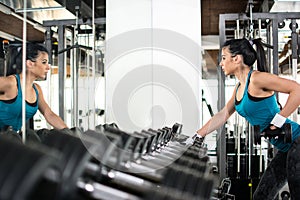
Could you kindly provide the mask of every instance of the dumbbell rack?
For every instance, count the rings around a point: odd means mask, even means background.
[[[2,135],[0,141],[0,150],[3,156],[0,166],[1,173],[0,178],[0,199],[28,199],[32,200],[39,199],[66,199],[70,200],[87,199],[135,199],[212,199],[213,195],[218,196],[215,191],[215,178],[211,173],[209,161],[203,141],[196,142],[192,145],[187,146],[183,143],[188,137],[180,133],[182,125],[176,123],[172,128],[166,127],[156,130],[150,129],[132,133],[128,133],[112,126],[97,126],[95,130],[90,130],[83,132],[77,129],[66,131],[50,130],[41,143],[29,143],[25,145],[9,139]]]

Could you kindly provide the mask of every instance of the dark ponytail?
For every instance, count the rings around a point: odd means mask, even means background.
[[[7,54],[6,63],[7,67],[7,71],[6,76],[12,75],[13,74],[17,74],[22,72],[22,45],[14,45],[16,44],[9,46]]]
[[[266,44],[261,41],[261,38],[257,38],[259,39],[254,39],[250,41],[250,43],[252,42],[256,45],[257,59],[257,70],[263,72],[269,72],[269,68],[267,67],[266,60],[265,51],[263,47],[272,48],[274,48],[270,45]],[[282,110],[282,106],[277,97],[277,103],[280,109],[281,110]]]
[[[251,40],[256,47],[257,59],[257,70],[263,72],[270,72],[269,68],[267,64],[266,56],[264,47],[270,48],[274,48],[270,45],[266,44],[261,41],[261,38],[259,38]]]

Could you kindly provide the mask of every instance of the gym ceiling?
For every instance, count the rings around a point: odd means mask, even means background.
[[[66,12],[75,14],[75,6],[80,5],[80,13],[82,18],[87,18],[91,17],[92,4],[92,0],[81,0],[83,1],[75,0],[27,0],[28,4],[27,8],[34,8],[31,12],[27,12],[27,16],[33,23],[28,24],[28,41],[44,41],[44,33],[42,28],[38,28],[42,25],[42,20],[47,20],[60,19],[61,15],[56,13]],[[247,10],[248,0],[201,0],[202,14],[202,35],[219,35],[218,26],[218,22],[219,14],[226,13],[245,13]],[[0,31],[7,33],[17,38],[22,38],[22,25],[23,27],[22,18],[23,0],[0,0],[1,5],[0,20]],[[106,0],[95,0],[95,14],[97,18],[104,17],[106,16]],[[253,12],[262,12],[262,5],[271,5],[273,1],[264,0],[256,0],[252,1],[254,6]],[[37,15],[39,7],[44,14],[42,17]],[[48,7],[57,8],[52,10],[42,10]],[[58,8],[60,6],[66,8]]]
[[[75,7],[80,8],[80,18],[85,19],[91,18],[92,10],[92,0],[27,0],[28,3],[27,8],[32,10],[27,11],[27,19],[31,22],[27,24],[27,41],[42,42],[45,40],[45,30],[42,25],[44,20],[56,20],[75,19]],[[245,13],[249,12],[249,3],[253,5],[252,12],[268,12],[274,3],[274,1],[272,0],[201,0],[202,36],[214,36],[215,39],[219,34],[219,14],[230,13]],[[3,33],[6,33],[15,38],[14,40],[18,42],[23,39],[23,25],[22,16],[24,8],[23,7],[23,0],[0,0],[0,43],[3,37]],[[218,50],[207,50],[203,56],[207,63],[207,71],[211,74],[213,79],[216,74]],[[95,0],[95,18],[106,18],[106,0]],[[97,27],[101,32],[105,32],[105,25],[101,27]],[[2,54],[0,51],[0,56],[2,59]]]

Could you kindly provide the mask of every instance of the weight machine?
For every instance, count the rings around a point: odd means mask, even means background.
[[[292,60],[292,76],[294,80],[296,80],[297,72],[297,64],[299,57],[299,35],[297,32],[298,25],[296,20],[300,18],[300,13],[252,13],[251,4],[250,5],[250,13],[241,13],[221,14],[219,17],[219,41],[221,45],[228,39],[240,38],[244,37],[249,39],[259,37],[265,37],[268,44],[272,45],[273,49],[267,49],[267,56],[269,63],[269,65],[274,67],[270,71],[275,74],[279,74],[279,44],[278,46],[279,41],[278,34],[280,29],[284,28],[286,20],[290,22],[289,27],[291,31]],[[224,179],[227,175],[226,172],[227,168],[226,163],[227,163],[226,152],[226,136],[225,127],[221,127],[218,131],[219,138],[217,142],[217,147],[218,163],[220,180]],[[247,164],[247,177],[251,178],[253,176],[251,173],[251,169],[253,161],[251,156],[254,152],[253,148],[252,127],[248,126],[246,129],[247,153],[248,157]],[[219,67],[218,69],[218,108],[219,110],[223,108],[225,104],[225,81],[226,79]],[[260,173],[263,173],[262,157],[260,155]],[[237,155],[238,163],[240,163],[241,155]],[[295,114],[294,116],[293,115],[295,121]],[[238,144],[239,148],[240,144]]]
[[[51,51],[54,49],[53,40],[54,33],[53,29],[57,28],[58,45],[57,46],[57,56],[58,60],[57,64],[58,68],[59,100],[59,116],[63,119],[65,118],[66,110],[68,110],[71,117],[71,126],[81,127],[86,130],[95,127],[95,117],[103,114],[104,110],[95,107],[94,103],[96,100],[92,97],[95,97],[95,84],[98,79],[96,78],[104,75],[103,62],[104,57],[101,49],[100,49],[95,46],[95,42],[105,36],[103,35],[104,31],[100,32],[105,28],[106,18],[94,18],[93,14],[91,18],[80,18],[80,9],[79,5],[75,5],[76,20],[56,20],[44,21],[43,25],[46,29],[46,45],[49,50],[50,63],[53,63],[54,52]],[[70,74],[72,81],[72,100],[73,108],[66,108],[65,92],[66,88],[66,84],[65,80],[67,76],[67,54],[70,58]],[[82,88],[80,92],[78,81],[85,86],[86,84],[88,94],[84,95]],[[90,27],[84,30],[80,28],[83,25]],[[78,105],[84,105],[85,107],[79,109]],[[82,38],[84,36],[84,42],[80,41],[80,37]],[[81,120],[79,117],[81,114]]]

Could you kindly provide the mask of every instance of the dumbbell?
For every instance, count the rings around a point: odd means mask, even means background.
[[[17,147],[8,143],[8,145],[1,144],[6,140],[1,138],[0,143],[0,152],[5,152],[11,149],[12,154],[8,155],[4,154],[0,166],[1,171],[10,172],[11,175],[3,174],[4,180],[3,186],[11,188],[3,190],[10,195],[20,195],[17,197],[7,199],[54,199],[58,200],[63,199],[103,199],[104,195],[114,195],[115,199],[121,199],[125,197],[128,199],[138,199],[134,194],[132,195],[117,189],[118,188],[125,188],[136,193],[146,193],[150,189],[156,188],[156,184],[134,175],[134,170],[130,173],[125,173],[121,171],[117,171],[112,164],[118,164],[118,161],[123,143],[122,137],[115,134],[103,134],[90,130],[81,134],[80,137],[64,133],[58,130],[52,130],[51,133],[46,135],[42,143],[34,143],[39,151],[43,150],[42,153],[27,154],[24,148],[30,148],[18,143]],[[22,198],[19,196],[32,191],[30,190],[38,191],[33,195],[37,198],[29,198]],[[191,163],[186,163],[181,169],[185,169],[189,166],[195,166],[192,168],[199,169],[195,164],[195,160],[185,159]],[[44,191],[48,191],[47,195],[42,197],[39,191]],[[162,182],[165,172],[159,175]],[[179,166],[179,161],[173,165]],[[14,181],[14,185],[10,185],[11,182]],[[42,182],[38,178],[42,177]],[[114,186],[117,188],[112,188],[109,186]],[[180,162],[184,163],[183,158]],[[19,159],[15,160],[16,156]],[[17,156],[22,155],[22,157]]]
[[[134,193],[147,193],[148,190],[156,186],[152,183],[159,184],[165,184],[163,180],[169,177],[165,177],[165,175],[168,171],[168,166],[160,167],[161,168],[151,166],[149,165],[145,165],[146,162],[153,164],[155,159],[159,163],[164,160],[158,160],[154,156],[152,160],[147,160],[143,162],[131,163],[134,165],[127,165],[126,168],[118,168],[122,171],[116,171],[114,167],[121,167],[117,165],[121,164],[116,161],[120,154],[122,154],[124,144],[128,144],[128,141],[123,141],[129,138],[126,133],[119,130],[111,129],[106,129],[106,132],[99,132],[95,134],[95,132],[89,131],[89,133],[84,133],[84,135],[89,134],[93,137],[100,138],[100,136],[110,137],[110,140],[116,145],[110,145],[104,148],[108,150],[106,150],[105,155],[103,155],[104,159],[103,158],[99,158],[101,161],[101,166],[93,163],[88,163],[89,173],[93,176],[98,178],[94,179],[98,182],[103,183],[103,182],[112,184],[119,188],[126,188],[126,191],[130,190]],[[177,166],[181,166],[185,169],[197,169],[199,175],[205,173],[207,166],[199,159],[193,159],[187,156],[183,156],[175,161],[173,165]],[[103,138],[101,139],[93,139],[93,141],[101,140],[103,144]],[[188,151],[194,151],[192,148]],[[115,132],[119,134],[111,134]],[[114,149],[118,151],[116,151],[108,149]],[[126,162],[125,157],[123,157],[125,162]],[[133,190],[139,190],[137,191],[132,191]]]
[[[254,134],[254,144],[261,144],[261,137],[269,138],[283,137],[285,143],[290,143],[292,140],[292,128],[290,123],[285,123],[281,128],[277,128],[273,130],[270,129],[270,126],[261,132],[260,131],[260,127],[259,125],[255,125],[253,126]]]
[[[133,162],[140,162],[142,161],[137,159],[142,159],[146,166],[148,159],[150,167],[160,167],[165,166],[173,162],[180,157],[183,153],[187,153],[192,156],[198,159],[203,156],[198,155],[200,148],[195,151],[187,150],[187,147],[175,148],[171,147],[170,149],[167,144],[167,143],[171,141],[176,134],[180,134],[180,126],[176,123],[172,128],[164,127],[163,129],[153,130],[154,129],[143,130],[140,132],[128,133],[117,128],[113,127],[97,127],[97,131],[98,131],[105,135],[115,135],[115,137],[120,137],[122,141],[119,144],[119,149],[118,162],[114,167],[119,169],[121,163],[123,165],[125,164],[125,160]]]
[[[105,141],[108,135],[102,135],[99,133],[92,131],[82,134],[90,137],[81,137],[82,142],[76,137],[72,137],[71,135],[56,133],[55,132],[48,136],[44,142],[50,147],[57,149],[62,152],[63,156],[59,164],[63,170],[63,179],[61,184],[60,195],[58,199],[63,199],[69,197],[70,199],[75,198],[76,192],[79,186],[82,190],[86,190],[87,186],[96,186],[101,188],[106,187],[102,184],[130,191],[134,194],[138,194],[145,193],[152,188],[157,187],[154,183],[144,178],[137,170],[132,169],[131,173],[126,173],[123,171],[119,171],[111,167],[111,161],[115,159],[108,159],[119,155],[112,153],[115,151],[109,149],[116,149],[119,142],[111,140],[115,135],[111,135],[110,141]],[[93,145],[97,144],[101,147],[100,152],[96,151],[93,155],[98,158],[100,162],[96,162],[96,160],[92,160],[90,155],[84,150],[83,146],[84,146],[91,151],[98,148]],[[194,163],[182,165],[182,170],[184,169],[188,171],[187,166],[194,166],[192,171],[200,168]],[[89,192],[85,191],[85,194],[90,197],[95,195],[100,191],[95,188]],[[165,180],[164,174],[168,172],[166,168],[165,173],[161,173],[159,181],[165,184],[162,180]],[[88,145],[92,140],[96,144]],[[198,177],[203,173],[198,172]],[[179,166],[175,162],[173,166]],[[114,138],[118,140],[118,136]],[[120,192],[116,192],[116,194],[120,194]]]
[[[159,155],[159,153],[155,154],[154,153],[158,147],[159,137],[161,141],[162,133],[158,134],[154,131],[143,131],[140,133],[136,133],[130,134],[119,129],[115,129],[114,127],[108,127],[104,130],[102,129],[98,129],[99,133],[109,138],[111,138],[115,141],[119,140],[117,146],[114,150],[114,152],[111,152],[112,156],[110,156],[112,159],[107,160],[107,164],[111,167],[120,170],[128,172],[128,170],[132,172],[134,170],[128,169],[130,162],[134,162],[139,163],[143,160],[145,163],[149,159],[150,165],[141,167],[139,172],[152,171],[155,169],[160,168],[164,165],[165,166],[169,164],[169,159],[164,158],[164,160],[159,159],[153,160],[154,155]]]
[[[55,192],[56,196],[52,199],[61,200],[98,199],[106,199],[106,195],[110,195],[112,199],[121,199],[125,197],[129,199],[139,199],[134,195],[132,195],[119,189],[110,187],[109,185],[118,185],[118,188],[127,187],[128,191],[136,189],[140,192],[142,192],[152,185],[147,183],[147,182],[111,168],[108,166],[110,158],[119,154],[113,154],[118,146],[119,141],[117,137],[115,142],[112,135],[108,140],[108,137],[91,130],[83,133],[80,138],[73,135],[63,133],[62,131],[54,130],[43,139],[43,144],[48,147],[59,152],[58,161],[55,162],[55,168],[59,173],[58,178],[56,181],[58,186]],[[140,184],[142,182],[145,184]]]
[[[226,193],[227,195],[230,191],[231,185],[231,180],[228,178],[224,178],[221,183],[219,187],[218,186],[217,197],[220,199],[225,199]]]
[[[164,176],[163,174],[168,170],[169,166],[174,165],[182,166],[188,169],[195,169],[203,174],[207,174],[210,170],[209,169],[208,160],[206,156],[202,156],[202,152],[196,150],[191,148],[185,150],[185,152],[181,152],[180,154],[173,158],[169,158],[158,155],[150,157],[146,160],[142,159],[137,163],[133,162],[129,163],[127,171],[130,173],[137,173],[137,176],[143,178],[152,182],[159,183]]]
[[[105,135],[112,134],[119,136],[122,140],[121,144],[124,144],[124,146],[119,146],[120,150],[120,155],[127,155],[125,156],[120,156],[123,158],[118,160],[119,162],[115,168],[121,164],[125,167],[124,164],[130,166],[130,163],[123,162],[127,157],[127,162],[137,162],[140,170],[135,169],[133,170],[140,171],[154,171],[152,170],[164,167],[174,162],[182,156],[196,159],[202,162],[206,162],[208,160],[207,153],[207,148],[203,148],[202,146],[193,146],[188,149],[185,146],[177,149],[168,148],[168,146],[164,144],[168,139],[173,134],[179,134],[177,126],[180,127],[176,124],[171,128],[165,127],[162,129],[155,130],[151,129],[145,130],[140,133],[139,132],[135,132],[132,134],[127,133],[118,129],[111,127],[107,127],[105,132],[103,129],[97,129]],[[133,157],[128,155],[131,154],[140,154],[137,159],[129,159]],[[141,137],[142,136],[143,141],[147,141],[144,145],[140,145]],[[138,135],[138,142],[133,142],[132,138],[136,138]],[[156,143],[161,143],[159,147]],[[141,153],[138,149],[143,149]],[[160,140],[167,140],[163,142]],[[132,145],[127,145],[130,143]],[[133,145],[133,147],[129,146]]]
[[[48,200],[55,199],[56,190],[57,184],[51,180],[56,178],[54,168],[59,159],[59,153],[43,146],[39,143],[33,143],[29,146],[13,140],[7,135],[0,135],[0,152],[1,156],[0,169],[0,199],[13,200],[21,199],[26,200],[37,200],[41,199]]]
[[[21,138],[20,134],[13,130],[12,126],[8,126],[1,129],[3,130],[0,131],[0,135],[4,135],[7,137],[5,138],[10,138],[10,139],[20,143],[22,143],[22,136]]]
[[[162,185],[177,189],[178,191],[185,192],[192,195],[193,196],[197,196],[197,199],[208,199],[211,195],[214,184],[214,179],[213,181],[212,177],[208,177],[201,171],[197,170],[197,168],[187,168],[189,167],[173,164],[168,169],[165,174]]]
[[[132,161],[143,158],[147,159],[148,156],[153,156],[157,155],[164,156],[170,156],[173,158],[178,157],[178,150],[175,149],[174,152],[165,152],[164,149],[167,145],[168,142],[172,139],[173,129],[165,127],[162,129],[155,130],[153,129],[143,130],[140,132],[128,133],[119,129],[112,127],[106,127],[106,129],[96,129],[104,134],[113,134],[121,136],[124,145],[119,148],[122,148],[122,153],[126,153],[128,155],[125,157],[130,157],[133,159],[129,159]],[[165,155],[168,154],[170,155]]]
[[[282,200],[289,200],[291,196],[289,192],[288,191],[284,191],[280,194],[282,195],[280,195]]]
[[[56,129],[52,129],[42,128],[43,129],[36,130],[34,135],[36,135],[39,139],[41,143],[47,135],[51,134],[51,132],[56,131],[57,131]],[[60,130],[60,132],[64,132],[63,133],[72,135],[80,137],[80,136],[83,132],[80,128],[76,127],[71,127],[73,128],[65,128]]]
[[[119,152],[111,157],[119,158],[121,154],[121,159],[117,159],[119,163],[115,163],[112,158],[112,162],[108,162],[110,167],[130,173],[140,173],[151,172],[151,174],[143,178],[153,181],[157,181],[161,176],[160,174],[156,174],[155,171],[166,167],[171,164],[183,159],[185,157],[191,160],[196,160],[199,162],[207,161],[207,159],[203,159],[203,152],[200,152],[196,147],[192,147],[188,150],[186,147],[181,149],[181,151],[175,149],[173,153],[168,151],[172,149],[170,149],[159,147],[159,151],[155,153],[156,149],[156,144],[164,137],[163,133],[167,139],[171,135],[167,132],[173,130],[171,129],[164,128],[167,133],[161,132],[158,130],[149,129],[148,131],[143,131],[140,133],[136,132],[133,134],[129,134],[119,129],[116,129],[112,127],[107,127],[104,132],[103,129],[98,129],[101,133],[107,136],[111,135],[115,135],[115,137],[120,137],[122,141],[120,144],[124,144],[118,147]],[[144,154],[138,158],[140,160],[133,159],[129,159],[131,158],[130,154],[142,154],[134,149],[140,149],[142,148],[130,147],[129,143],[135,145],[137,144],[132,140],[137,136],[142,136],[148,139],[147,147],[143,145],[142,149],[149,149],[150,145],[152,145],[151,150],[148,151],[148,155]],[[200,169],[204,168],[199,166],[196,168]],[[157,141],[153,141],[155,138]],[[149,141],[150,137],[152,139]],[[185,166],[187,167],[187,163]]]
[[[140,183],[142,179],[136,180],[133,178],[128,178],[127,183],[124,179],[126,174],[115,169],[111,170],[118,162],[119,149],[120,142],[119,137],[114,137],[114,135],[105,135],[90,130],[82,134],[80,138],[73,135],[63,133],[62,131],[56,130],[52,130],[51,133],[47,135],[43,141],[43,144],[50,148],[60,152],[61,154],[55,168],[61,173],[57,181],[59,186],[57,190],[55,200],[77,199],[102,199],[103,195],[110,193],[110,195],[116,195],[112,199],[127,195],[131,199],[136,199],[135,196],[107,186],[108,184],[115,185],[119,183],[119,187],[123,186],[129,189],[135,188],[141,191],[143,186],[138,186],[137,184],[131,183],[128,181],[133,180],[133,182]],[[131,177],[128,174],[127,177]],[[113,163],[114,165],[110,167]]]
[[[22,131],[18,131],[18,132],[13,130],[11,126],[4,127],[0,134],[2,134],[6,135],[10,138],[16,141],[21,143],[22,141]],[[36,142],[40,143],[41,142],[40,138],[33,129],[28,128],[27,127],[25,132],[26,134],[26,142],[30,141],[31,142]]]

